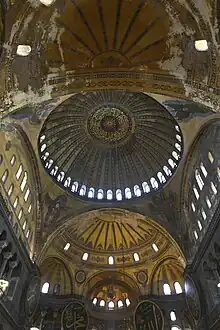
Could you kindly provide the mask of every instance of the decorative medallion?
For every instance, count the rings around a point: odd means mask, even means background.
[[[61,330],[70,330],[68,329],[75,330],[86,330],[88,326],[88,315],[84,305],[81,301],[74,300],[65,307],[62,313],[61,324]]]
[[[76,271],[75,275],[75,279],[77,283],[82,284],[86,279],[86,274],[83,270],[79,270],[77,271]]]
[[[136,275],[137,280],[139,283],[143,285],[147,283],[148,279],[148,276],[147,271],[139,271]]]
[[[163,330],[164,328],[164,320],[162,312],[158,305],[157,305],[151,301],[147,300],[146,300],[139,303],[135,311],[135,322],[136,330],[144,330],[142,329],[151,330]]]
[[[188,308],[188,309],[192,315],[195,321],[199,321],[201,316],[201,305],[199,296],[198,291],[193,280],[192,279],[188,274],[185,279],[185,287],[186,301]]]
[[[57,184],[70,193],[85,199],[95,199],[101,201],[120,201],[124,199],[138,198],[142,196],[147,196],[163,187],[174,173],[181,159],[183,148],[183,139],[179,125],[166,108],[154,99],[146,94],[120,90],[103,90],[99,91],[75,94],[61,104],[50,113],[42,128],[39,139],[39,152],[44,168]]]
[[[30,280],[29,285],[27,291],[25,307],[26,312],[26,316],[29,318],[31,318],[34,314],[37,308],[39,302],[40,294],[40,285],[41,281],[39,277],[37,276],[33,276]]]

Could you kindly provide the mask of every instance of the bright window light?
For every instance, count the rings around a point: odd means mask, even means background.
[[[114,260],[113,256],[110,256],[108,259],[108,261],[109,265],[113,265],[114,264]]]
[[[28,56],[31,52],[31,46],[29,45],[18,45],[17,48],[17,52],[16,50],[17,55],[22,56]]]
[[[179,282],[175,282],[174,285],[174,289],[175,287],[176,294],[181,294],[183,292],[182,289],[182,288]]]
[[[165,283],[163,286],[163,290],[165,295],[171,295],[171,289],[169,285],[170,284]]]
[[[88,253],[84,253],[82,257],[82,260],[87,261],[89,256],[89,254]]]
[[[137,262],[141,259],[140,258],[138,253],[134,253],[134,255],[133,256],[135,261]]]
[[[211,152],[208,152],[208,158],[211,164],[212,163],[214,162],[214,158]]]
[[[159,250],[156,244],[154,243],[153,242],[152,246],[155,252],[158,252]]]
[[[55,1],[56,0],[40,0],[40,1],[43,5],[48,6],[52,5]]]
[[[219,284],[218,282],[217,287],[220,288],[220,283]]]
[[[176,313],[173,311],[170,312],[170,317],[171,321],[176,321]]]
[[[206,203],[209,209],[210,208],[211,208],[212,205],[210,200],[208,196],[206,196]]]
[[[196,211],[195,204],[192,202],[191,204],[193,212],[195,212]]]
[[[125,302],[127,307],[131,304],[130,300],[127,298],[126,298]]]
[[[198,234],[197,231],[194,231],[194,235],[196,239],[197,241],[199,237],[198,238]]]
[[[205,221],[207,217],[207,216],[203,208],[202,207],[201,212],[202,216]]]
[[[30,330],[39,330],[39,328],[35,327],[31,327]]]
[[[66,250],[67,252],[70,247],[70,243],[67,243],[64,248],[65,252]]]
[[[213,182],[211,182],[211,188],[214,194],[216,195],[217,193],[217,189]]]
[[[124,305],[122,300],[119,300],[118,303],[118,308],[122,308],[123,306]]]
[[[197,51],[199,51],[203,52],[208,50],[208,44],[207,40],[203,39],[205,40],[196,40],[195,43],[195,47]]]
[[[96,305],[98,300],[96,297],[95,297],[92,302],[93,302],[94,305]]]
[[[198,220],[198,226],[200,230],[201,231],[203,227],[202,226],[201,222]]]
[[[44,293],[48,293],[49,291],[50,284],[47,282],[45,282],[42,287],[41,292]]]
[[[170,330],[182,330],[178,327],[176,326],[174,326],[170,328],[172,329]]]
[[[113,301],[110,301],[108,304],[108,308],[111,310],[113,310],[115,306]]]
[[[105,300],[101,300],[100,303],[100,307],[104,307],[105,305]]]

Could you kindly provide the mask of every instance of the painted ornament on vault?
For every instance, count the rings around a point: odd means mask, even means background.
[[[136,330],[163,330],[164,328],[164,320],[162,312],[160,308],[154,303],[148,300],[147,300],[140,302],[136,309],[135,314],[135,326]]]

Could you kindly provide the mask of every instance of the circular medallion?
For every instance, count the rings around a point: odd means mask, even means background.
[[[148,280],[148,275],[146,271],[139,271],[136,276],[138,282],[143,285],[144,284],[146,284]]]
[[[149,329],[154,329],[163,330],[164,328],[164,320],[162,312],[158,305],[148,300],[143,300],[145,301],[140,302],[137,307],[135,311],[135,324],[136,330]]]
[[[192,279],[188,274],[185,279],[185,287],[186,301],[188,308],[194,319],[194,320],[199,321],[199,320],[201,316],[201,307],[200,300],[199,296],[198,291],[193,280]]]
[[[61,321],[62,325],[62,330],[77,329],[86,330],[88,326],[88,315],[84,305],[81,301],[74,300],[65,307],[62,313]]]
[[[27,317],[30,318],[34,315],[35,312],[39,302],[40,294],[40,285],[41,281],[39,277],[37,276],[33,276],[30,280],[29,285],[27,291],[25,307]]]
[[[75,279],[77,283],[82,284],[86,279],[86,274],[83,270],[79,270],[77,271],[76,271],[75,275]]]

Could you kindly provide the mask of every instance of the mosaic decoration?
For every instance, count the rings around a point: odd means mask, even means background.
[[[85,281],[86,277],[86,273],[82,270],[78,270],[75,274],[75,279],[78,284],[81,284]]]
[[[88,315],[83,303],[79,301],[75,300],[68,304],[63,311],[62,315],[61,326],[61,330],[86,330],[88,326]]]
[[[135,322],[136,330],[163,330],[164,328],[164,319],[162,313],[162,312],[158,306],[154,303],[148,300],[147,300],[140,302],[136,309],[135,314]]]

